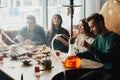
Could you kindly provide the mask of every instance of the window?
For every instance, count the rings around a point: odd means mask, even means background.
[[[25,25],[25,18],[28,14],[32,14],[35,15],[35,16],[37,20],[37,24],[41,24],[40,25],[45,27],[46,28],[50,28],[51,24],[51,18],[52,18],[55,13],[56,15],[56,13],[61,15],[63,19],[63,23],[62,26],[68,29],[70,29],[71,22],[70,18],[71,17],[67,15],[68,11],[67,10],[68,7],[63,7],[63,5],[68,5],[70,4],[70,0],[0,0],[0,1],[6,1],[6,4],[7,6],[3,8],[1,6],[0,11],[0,28],[5,29],[19,29]],[[83,18],[85,16],[84,11],[85,13],[84,6],[84,1],[86,0],[74,0],[74,5],[83,5],[80,7],[74,7],[73,24],[73,25],[77,25],[79,23],[79,19]],[[2,3],[4,2],[0,2]]]
[[[32,1],[30,0],[23,0],[24,6],[32,6]]]
[[[54,14],[60,14],[61,15],[63,19],[63,24],[61,25],[65,28],[70,29],[71,21],[70,16],[67,15],[68,11],[67,10],[68,7],[64,7],[64,5],[69,5],[70,3],[70,1],[68,0],[64,1],[66,0],[56,0],[54,3],[54,0],[48,0],[48,14],[49,12],[48,17],[48,28],[50,28],[51,24],[51,19]],[[80,12],[81,7],[74,7],[74,16],[73,14],[74,18],[73,17],[74,21],[73,19],[74,22],[73,23],[74,25],[78,24],[79,20],[81,16],[80,17],[81,13],[81,10]],[[74,5],[82,5],[84,4],[80,4],[82,3],[80,2],[84,0],[74,0]]]
[[[44,1],[42,0],[6,0],[7,2],[7,7],[3,8],[0,8],[0,17],[1,15],[0,20],[0,28],[7,30],[6,29],[12,30],[15,29],[19,29],[25,25],[25,19],[27,15],[31,14],[35,16],[38,24],[42,25],[42,17],[43,13],[42,12],[43,10],[41,4],[40,6],[38,2],[40,1]]]

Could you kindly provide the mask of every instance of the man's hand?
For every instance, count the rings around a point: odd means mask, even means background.
[[[85,41],[81,41],[80,44],[81,46],[86,47],[89,51],[91,49],[91,45],[87,42],[84,40]]]
[[[23,41],[23,37],[21,35],[17,35],[16,38],[21,44]]]
[[[24,43],[28,45],[35,45],[34,41],[33,41],[29,39],[27,39],[27,41],[26,39]]]

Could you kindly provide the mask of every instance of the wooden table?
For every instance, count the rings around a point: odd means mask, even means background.
[[[64,53],[60,53],[62,54],[58,57],[60,58],[58,58],[54,55],[51,56],[52,62],[52,66],[55,66],[50,70],[40,71],[40,77],[36,77],[35,74],[34,70],[36,63],[34,60],[30,63],[32,64],[31,66],[27,66],[23,65],[24,64],[20,61],[11,60],[11,58],[7,57],[9,58],[4,58],[3,63],[0,63],[0,69],[6,73],[13,78],[15,79],[13,80],[20,80],[21,78],[21,74],[23,74],[23,78],[25,78],[22,80],[51,80],[54,75],[56,75],[56,74],[61,72],[65,70],[69,70],[69,68],[65,68],[60,60],[60,59],[65,58],[63,57],[67,55]],[[99,68],[103,66],[103,64],[89,60],[85,59],[82,59],[81,69],[82,68]],[[40,66],[40,69],[42,69],[42,66]]]

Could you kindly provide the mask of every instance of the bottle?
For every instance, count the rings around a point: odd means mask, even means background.
[[[21,80],[23,80],[23,72],[21,75]]]
[[[68,54],[66,58],[63,62],[63,64],[65,67],[72,68],[80,68],[81,62],[81,60],[78,56],[77,58],[74,48],[73,44],[74,46],[74,42],[71,38],[69,41],[70,45],[69,43],[69,49]]]

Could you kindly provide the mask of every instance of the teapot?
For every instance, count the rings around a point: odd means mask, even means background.
[[[46,52],[48,53],[44,53],[45,55],[42,61],[40,62],[44,68],[48,70],[51,69],[52,65],[52,62],[50,58],[50,54],[49,53],[51,52]]]
[[[43,60],[43,62],[41,62],[42,66],[46,69],[48,70],[51,69],[52,63],[52,61],[50,60]]]

